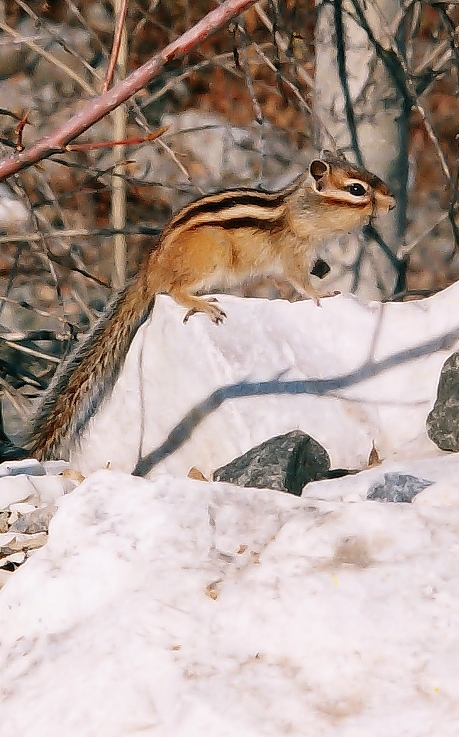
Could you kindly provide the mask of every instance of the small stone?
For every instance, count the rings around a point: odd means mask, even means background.
[[[24,551],[18,551],[18,552],[10,554],[6,559],[9,563],[11,563],[15,565],[19,565],[23,563],[25,559],[26,556]]]
[[[0,534],[0,548],[5,548],[5,547],[10,545],[11,541],[13,541],[15,537],[14,533],[9,532],[5,532],[7,533]]]
[[[447,451],[459,451],[459,352],[455,352],[447,359],[442,368],[437,391],[437,397],[433,408],[427,417],[426,426],[427,432],[431,440],[441,449]]]
[[[17,511],[13,510],[14,511],[11,511],[8,519],[8,523],[10,527],[19,519],[19,515]]]
[[[367,495],[367,499],[380,501],[404,503],[410,503],[416,495],[434,483],[433,481],[420,478],[407,474],[394,473],[384,473],[383,481],[373,484]]]
[[[309,482],[327,478],[330,465],[330,460],[327,452],[318,442],[302,431],[296,430],[283,435],[276,436],[255,447],[226,465],[216,470],[213,476],[213,481],[223,481],[233,483],[245,487],[265,488],[287,492],[300,496],[303,488]]]
[[[58,508],[53,505],[45,505],[22,516],[10,527],[10,531],[14,532],[31,534],[48,531],[49,523]]]
[[[45,470],[42,464],[35,459],[28,458],[24,460],[6,461],[0,464],[0,477],[6,476],[29,475],[41,476],[45,474]]]
[[[24,515],[36,510],[36,506],[32,504],[24,502],[12,503],[9,508],[11,512],[16,512],[20,515]]]
[[[37,548],[42,547],[47,541],[47,534],[43,532],[32,534],[15,534],[14,539],[8,542],[8,547],[12,553],[13,552]]]
[[[5,510],[0,512],[0,534],[8,532],[8,522],[9,514],[8,510]]]

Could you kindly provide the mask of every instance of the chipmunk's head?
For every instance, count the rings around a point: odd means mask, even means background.
[[[327,151],[310,163],[309,172],[309,186],[316,195],[324,212],[334,219],[337,230],[344,230],[361,225],[366,221],[378,215],[387,213],[396,206],[395,199],[388,187],[380,178],[364,169],[348,162],[348,161]]]

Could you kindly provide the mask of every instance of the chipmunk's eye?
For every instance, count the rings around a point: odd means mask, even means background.
[[[367,191],[361,183],[355,182],[346,187],[346,188],[351,195],[359,197],[365,195]]]

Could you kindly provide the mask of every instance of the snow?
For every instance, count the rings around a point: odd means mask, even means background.
[[[182,326],[183,311],[166,298],[160,298],[151,318],[137,336],[113,395],[96,417],[73,460],[73,467],[95,473],[56,501],[56,478],[18,476],[1,478],[3,499],[12,504],[31,501],[30,483],[44,496],[47,483],[58,510],[50,525],[48,542],[9,578],[0,593],[0,737],[135,737],[140,734],[161,737],[265,737],[286,735],[328,737],[457,737],[459,730],[459,456],[439,452],[425,434],[425,419],[434,402],[440,368],[459,340],[459,288],[453,287],[431,299],[400,305],[363,304],[348,296],[324,300],[322,306],[220,298],[229,320],[216,328],[199,315]],[[184,477],[192,464],[207,473],[265,438],[300,427],[325,445],[335,467],[365,468],[373,440],[383,463],[355,475],[307,485],[301,498],[277,492],[195,481]],[[128,476],[140,454],[155,449],[189,409],[225,383],[274,379],[338,377],[400,352],[401,363],[327,397],[306,395],[257,397],[228,401],[196,428],[184,445],[153,469],[149,481]],[[432,481],[409,505],[367,501],[368,490],[393,471]]]

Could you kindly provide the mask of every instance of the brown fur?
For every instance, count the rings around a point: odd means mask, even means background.
[[[40,459],[48,459],[68,452],[115,383],[134,335],[153,307],[155,295],[166,292],[189,311],[184,319],[196,312],[204,312],[216,324],[226,316],[216,302],[195,296],[196,291],[242,281],[246,277],[262,274],[283,274],[302,295],[319,299],[310,281],[309,268],[316,247],[332,235],[357,228],[372,216],[386,212],[394,206],[394,200],[388,188],[379,178],[332,155],[328,154],[311,162],[309,173],[278,193],[241,189],[208,195],[185,207],[172,218],[136,278],[114,300],[91,332],[70,357],[61,364],[35,415],[29,445],[33,454]],[[348,189],[358,183],[365,192],[357,196]]]

